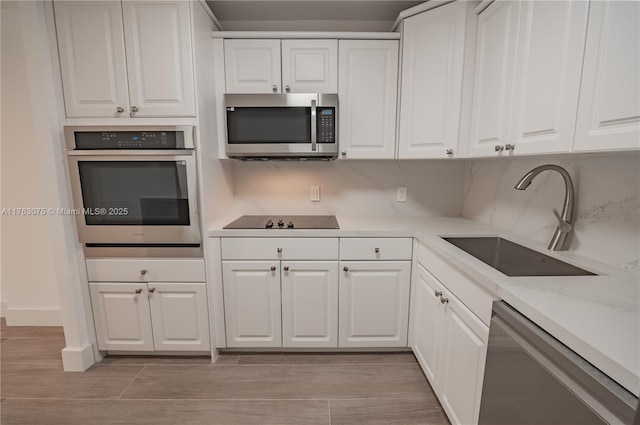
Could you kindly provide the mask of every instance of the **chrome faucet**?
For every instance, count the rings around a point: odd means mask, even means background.
[[[540,172],[548,170],[554,170],[560,173],[564,179],[565,187],[565,196],[562,213],[560,215],[557,210],[553,208],[553,212],[559,223],[549,244],[548,249],[552,251],[568,250],[569,240],[569,236],[573,230],[573,221],[575,204],[574,189],[571,177],[565,169],[556,165],[548,164],[536,167],[523,176],[514,188],[518,190],[524,190],[530,185],[532,181]]]

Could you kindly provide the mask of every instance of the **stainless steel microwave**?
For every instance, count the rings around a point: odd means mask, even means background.
[[[228,157],[244,159],[336,159],[338,151],[337,127],[338,94],[297,93],[295,94],[224,94],[224,101],[226,112],[226,152]]]

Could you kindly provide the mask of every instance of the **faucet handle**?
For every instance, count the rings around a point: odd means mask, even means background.
[[[558,228],[561,232],[566,233],[570,232],[572,229],[572,225],[563,219],[558,212],[557,209],[553,209],[553,212],[559,223]]]

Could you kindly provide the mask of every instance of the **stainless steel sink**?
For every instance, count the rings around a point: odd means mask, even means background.
[[[528,248],[499,237],[443,237],[443,239],[504,274],[511,277],[522,276],[586,276],[595,274]]]

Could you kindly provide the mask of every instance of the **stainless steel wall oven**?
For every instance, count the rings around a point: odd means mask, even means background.
[[[198,214],[194,128],[190,126],[164,126],[108,127],[77,126],[64,127],[70,178],[79,238],[89,256],[134,256],[138,255],[183,256],[201,256],[201,237]]]

